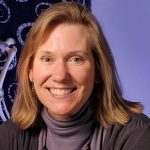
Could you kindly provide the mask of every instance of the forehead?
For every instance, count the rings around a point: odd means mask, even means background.
[[[48,27],[46,33],[44,33],[48,36],[46,37],[49,38],[52,36],[55,37],[53,36],[57,37],[61,37],[65,38],[66,36],[69,37],[69,36],[72,37],[76,38],[78,37],[84,39],[82,38],[87,38],[89,35],[87,29],[84,25],[77,23],[63,23],[56,25],[51,27],[51,26]]]
[[[38,50],[43,50],[43,49],[48,47],[49,48],[55,49],[56,48],[66,49],[66,48],[70,49],[74,48],[78,50],[83,48],[88,47],[88,38],[89,36],[87,30],[83,25],[79,24],[70,24],[64,23],[66,24],[61,24],[57,26],[48,32],[46,34],[45,41],[39,46]]]

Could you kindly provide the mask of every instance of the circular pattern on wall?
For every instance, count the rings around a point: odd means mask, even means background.
[[[10,17],[10,10],[6,3],[2,0],[0,0],[0,23],[7,23],[9,21]]]
[[[86,5],[86,0],[78,0],[75,2],[77,2],[83,5]],[[69,2],[71,0],[62,0],[62,2],[67,2],[68,1]]]
[[[15,90],[17,87],[17,83],[13,82],[15,83],[11,83],[8,88],[8,96],[11,102],[15,101],[14,100],[14,98],[16,94],[16,90]]]
[[[35,8],[36,15],[38,16],[46,9],[52,5],[51,3],[46,2],[42,2],[38,4],[37,4]]]
[[[30,23],[24,23],[19,26],[16,33],[17,35],[18,40],[21,45],[25,45],[24,44],[26,37],[26,35],[28,32],[33,23],[29,22]]]
[[[24,2],[28,2],[30,0],[15,0],[18,2],[22,2],[23,3]]]

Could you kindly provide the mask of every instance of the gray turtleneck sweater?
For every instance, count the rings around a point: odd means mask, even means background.
[[[93,147],[93,150],[97,150],[96,149],[100,150],[100,142],[93,142],[96,140],[101,141],[102,136],[104,136],[103,132],[101,132],[102,130],[95,129],[97,128],[95,125],[94,119],[93,119],[91,110],[90,109],[89,103],[88,103],[70,120],[65,122],[54,119],[47,111],[47,109],[43,109],[42,113],[42,117],[45,123],[47,128],[45,130],[43,129],[40,133],[39,139],[39,143],[38,150],[42,150],[43,147],[46,146],[48,150],[60,150],[60,148],[64,150],[84,150],[89,146]]]

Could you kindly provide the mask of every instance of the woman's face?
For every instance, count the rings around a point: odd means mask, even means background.
[[[82,25],[76,24],[61,24],[55,27],[50,34],[46,42],[41,45],[38,49],[33,62],[33,65],[29,72],[29,77],[31,81],[32,81],[34,85],[35,91],[40,101],[48,110],[51,115],[56,119],[64,121],[70,119],[74,114],[80,110],[82,106],[86,103],[92,92],[95,79],[95,68],[93,56],[91,51],[88,45],[88,33],[86,29]]]

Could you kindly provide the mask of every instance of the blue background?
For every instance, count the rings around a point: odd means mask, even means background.
[[[113,53],[122,85],[123,93],[124,97],[132,101],[139,101],[145,106],[144,112],[150,117],[150,0],[92,0],[92,10],[102,26],[105,35],[107,39]]]

